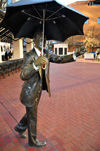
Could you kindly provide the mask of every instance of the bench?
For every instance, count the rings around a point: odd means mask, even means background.
[[[23,62],[23,59],[15,59],[17,60],[12,60],[1,63],[0,64],[0,77],[2,75],[4,79],[5,77],[6,79],[5,75],[7,72],[8,76],[10,76],[10,72],[12,72],[12,75],[14,70],[17,72],[18,69],[19,71],[21,67]],[[1,79],[2,78],[0,78],[0,79]]]

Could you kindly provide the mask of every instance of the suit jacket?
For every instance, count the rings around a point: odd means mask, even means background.
[[[46,49],[45,52],[45,53],[48,60],[47,68],[46,69],[42,71],[40,68],[39,71],[36,71],[34,68],[33,63],[38,57],[36,52],[35,49],[33,49],[31,50],[25,54],[23,62],[22,71],[20,75],[21,79],[25,81],[22,87],[21,95],[20,96],[20,100],[25,106],[29,107],[33,106],[36,101],[39,101],[39,97],[40,95],[42,90],[47,90],[47,91],[49,94],[50,97],[51,95],[49,83],[49,62],[58,63],[63,63],[75,61],[73,58],[73,54],[69,55],[62,56],[58,56],[54,54],[50,54],[49,52],[49,55]]]

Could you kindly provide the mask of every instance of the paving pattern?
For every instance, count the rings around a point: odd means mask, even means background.
[[[14,131],[14,127],[25,113],[25,107],[20,103],[19,98],[21,89],[23,82],[20,78],[20,72],[15,73],[10,75],[9,78],[6,74],[6,79],[2,79],[0,82],[0,151],[100,151],[100,64],[92,62],[91,63],[87,62],[78,62],[63,64],[50,64],[50,84],[52,97],[49,97],[47,92],[45,91],[42,92],[42,96],[39,103],[38,110],[38,116],[37,135],[40,141],[44,140],[48,145],[41,149],[31,148],[28,145],[28,139],[22,139],[17,132]]]

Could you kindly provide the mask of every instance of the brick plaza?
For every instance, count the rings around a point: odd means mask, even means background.
[[[15,73],[8,76],[6,74],[6,79],[2,79],[0,82],[0,151],[100,151],[100,63],[88,62],[82,62],[78,61],[73,63],[61,64],[56,64],[50,63],[50,76],[51,98],[49,97],[47,92],[43,91],[38,107],[38,116],[37,135],[39,140],[48,142],[46,147],[40,149],[32,148],[28,147],[28,139],[24,139],[20,138],[18,133],[14,131],[14,127],[25,113],[25,107],[20,103],[19,98],[21,89],[23,82],[20,78],[20,72]]]

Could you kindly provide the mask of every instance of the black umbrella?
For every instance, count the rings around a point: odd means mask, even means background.
[[[89,19],[88,17],[76,10],[70,7],[66,6],[62,4],[56,0],[21,0],[19,1],[14,3],[8,6],[7,9],[5,17],[0,26],[10,30],[14,35],[15,38],[19,38],[23,37],[28,38],[33,38],[35,33],[38,32],[43,32],[43,44],[44,42],[44,36],[45,36],[47,40],[53,40],[64,41],[69,37],[75,35],[83,35],[83,25],[86,20]]]

